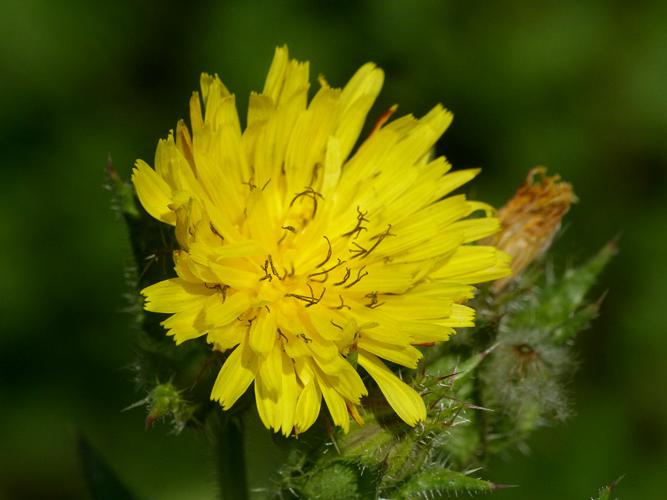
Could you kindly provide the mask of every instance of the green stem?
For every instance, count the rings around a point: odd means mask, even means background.
[[[248,499],[243,433],[243,422],[239,419],[231,419],[225,415],[221,415],[216,445],[218,480],[221,500],[244,500]]]

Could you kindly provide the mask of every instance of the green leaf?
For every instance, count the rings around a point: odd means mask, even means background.
[[[545,284],[543,290],[533,290],[527,294],[524,301],[513,305],[516,310],[510,313],[502,323],[502,330],[513,332],[523,330],[541,331],[555,344],[565,343],[586,327],[597,314],[600,303],[586,304],[586,296],[594,284],[598,276],[616,252],[616,246],[613,242],[606,245],[595,255],[582,265],[568,270],[561,278]]]
[[[599,275],[617,251],[616,243],[611,242],[604,247],[595,255],[584,264],[568,271],[558,285],[554,289],[552,293],[545,296],[545,304],[552,309],[552,314],[559,316],[564,319],[559,327],[555,329],[553,335],[556,342],[563,343],[588,326],[589,322],[597,316],[599,304],[591,304],[580,309],[586,295],[594,284]]]
[[[94,500],[135,500],[138,498],[128,489],[102,457],[95,451],[83,435],[78,437],[78,451],[83,468],[83,473],[91,495]]]

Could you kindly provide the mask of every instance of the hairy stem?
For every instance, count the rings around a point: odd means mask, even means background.
[[[244,500],[248,498],[243,435],[243,422],[239,419],[232,419],[223,414],[220,418],[220,425],[216,435],[217,468],[220,497],[223,500]]]

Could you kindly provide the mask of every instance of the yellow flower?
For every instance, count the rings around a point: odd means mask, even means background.
[[[217,351],[230,351],[210,395],[228,410],[253,382],[257,408],[264,425],[285,435],[304,432],[316,421],[323,397],[335,424],[347,431],[350,417],[362,421],[357,407],[368,392],[356,368],[357,363],[373,378],[396,413],[411,426],[426,418],[422,397],[387,368],[383,360],[414,369],[423,354],[415,347],[447,340],[456,327],[472,326],[475,311],[462,303],[473,295],[473,284],[507,275],[508,257],[491,246],[468,245],[492,234],[500,227],[487,205],[467,200],[463,195],[442,198],[477,175],[477,168],[448,173],[451,167],[443,157],[432,159],[432,147],[453,119],[439,104],[419,120],[409,115],[386,124],[391,108],[352,155],[367,114],[382,87],[384,73],[371,63],[362,66],[343,89],[331,88],[321,77],[319,90],[308,104],[309,64],[290,60],[285,47],[277,49],[262,93],[250,95],[246,128],[241,128],[233,96],[216,76],[201,75],[201,96],[195,92],[190,101],[191,133],[182,120],[168,138],[158,142],[154,169],[139,159],[131,177],[141,202],[150,215],[174,227],[180,249],[174,253],[176,277],[143,289],[147,311],[172,314],[162,323],[178,344],[204,335]]]

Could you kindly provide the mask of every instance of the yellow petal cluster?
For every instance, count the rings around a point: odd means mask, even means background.
[[[158,143],[153,169],[139,159],[131,177],[141,203],[150,215],[174,228],[179,248],[174,254],[176,276],[143,289],[146,310],[170,315],[162,324],[178,344],[202,336],[218,351],[229,352],[210,394],[226,410],[253,384],[257,408],[264,425],[285,435],[302,433],[316,421],[324,401],[335,424],[347,431],[351,417],[361,422],[359,407],[367,391],[356,365],[371,376],[397,414],[411,426],[427,416],[422,398],[387,367],[386,361],[414,369],[422,355],[417,346],[444,341],[459,327],[472,326],[475,311],[462,304],[473,295],[473,285],[508,275],[508,257],[491,246],[470,245],[498,230],[499,224],[487,205],[448,194],[477,175],[478,169],[451,171],[444,157],[432,158],[433,146],[451,122],[451,114],[438,105],[420,119],[409,115],[386,123],[386,115],[352,154],[369,111],[383,84],[384,73],[372,63],[362,66],[343,89],[331,88],[324,80],[309,102],[309,66],[289,58],[286,47],[277,48],[262,93],[251,93],[245,129],[240,123],[234,98],[217,76],[201,75],[201,93],[195,92],[190,101],[190,130],[181,120],[172,134]]]

